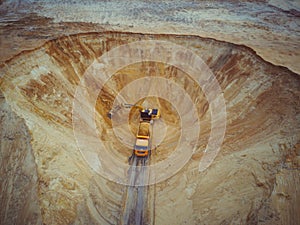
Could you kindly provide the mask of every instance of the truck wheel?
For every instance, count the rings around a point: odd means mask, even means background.
[[[128,158],[128,162],[131,166],[133,162],[133,160],[134,155],[133,154]]]

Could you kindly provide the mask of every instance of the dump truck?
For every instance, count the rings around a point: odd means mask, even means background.
[[[153,119],[158,119],[160,116],[160,111],[157,109],[145,109],[141,108],[140,111],[140,122],[138,130],[136,137],[136,141],[134,147],[134,155],[138,157],[146,157],[148,156],[151,149],[150,132],[151,134],[150,127]]]
[[[148,156],[150,151],[151,151],[150,130],[153,120],[161,118],[160,117],[160,110],[158,109],[145,108],[139,105],[125,103],[122,106],[118,105],[111,109],[107,114],[110,119],[112,119],[113,114],[117,113],[122,107],[129,108],[138,108],[140,113],[140,121],[138,131],[136,137],[136,139],[133,150],[133,155],[129,158],[129,162],[132,158],[132,156],[142,157],[146,157]]]
[[[143,157],[148,156],[150,149],[150,121],[141,121],[139,125],[138,131],[136,137],[136,141],[134,147],[134,154],[139,157]]]

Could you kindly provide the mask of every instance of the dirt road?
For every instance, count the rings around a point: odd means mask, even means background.
[[[147,166],[149,159],[140,159],[134,156],[132,164],[128,172],[128,177],[130,185],[128,186],[126,195],[125,200],[125,206],[123,212],[123,218],[121,224],[124,225],[128,225],[135,224],[139,225],[146,224],[150,224],[149,211],[148,205],[147,203],[149,186],[145,186],[149,177],[149,170]]]

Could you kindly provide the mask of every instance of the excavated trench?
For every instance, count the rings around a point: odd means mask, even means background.
[[[86,117],[95,116],[97,137],[104,143],[104,147],[89,151],[91,164],[97,151],[103,151],[117,162],[126,164],[132,151],[130,146],[123,143],[113,131],[113,122],[106,114],[111,110],[117,108],[114,101],[120,92],[133,81],[148,77],[169,79],[188,94],[196,109],[201,128],[198,141],[193,146],[194,152],[187,164],[171,177],[159,183],[147,187],[147,202],[144,202],[144,224],[218,224],[270,222],[278,223],[287,218],[294,224],[298,221],[299,191],[286,198],[279,194],[280,190],[295,190],[296,183],[286,187],[275,182],[279,179],[288,179],[292,182],[299,168],[299,76],[282,67],[275,66],[263,60],[247,47],[193,36],[163,35],[152,35],[108,32],[81,34],[64,37],[50,41],[36,49],[24,52],[3,64],[1,70],[1,90],[11,110],[23,119],[29,131],[21,134],[31,138],[29,150],[34,157],[26,163],[35,163],[35,167],[28,168],[38,177],[27,182],[27,188],[37,195],[31,198],[34,203],[31,210],[25,214],[17,213],[24,210],[30,199],[15,199],[21,206],[17,208],[1,209],[1,215],[16,214],[14,220],[26,219],[33,222],[42,220],[44,224],[123,224],[125,216],[127,186],[111,181],[96,173],[84,159],[78,148],[73,132],[72,115],[73,111],[73,99],[81,79],[90,65],[105,53],[118,46],[140,40],[153,40],[168,41],[184,47],[192,51],[202,58],[214,74],[221,88],[225,100],[227,117],[225,137],[218,156],[208,169],[200,173],[198,167],[211,133],[211,108],[202,89],[190,75],[173,65],[155,61],[137,62],[120,69],[103,85],[91,114],[87,112],[82,112]],[[171,101],[156,96],[149,96],[128,103],[157,108],[161,109],[162,119],[154,122],[154,137],[159,138],[151,159],[151,165],[165,161],[176,149],[182,127],[181,117]],[[139,119],[138,108],[126,109],[121,107],[121,111],[127,111],[129,128],[127,144],[133,143]],[[8,174],[3,177],[2,200],[9,196],[8,184],[12,182],[17,187],[19,180],[11,181]],[[173,93],[175,101],[184,107],[186,102],[182,100]],[[279,216],[280,209],[290,207],[289,213]],[[22,150],[11,145],[10,151],[18,152]],[[86,149],[93,149],[94,143],[86,143]],[[133,87],[132,94],[144,90]],[[13,159],[17,165],[22,160],[18,157]],[[168,90],[160,90],[163,96],[168,94]],[[13,195],[18,189],[14,188],[9,192]],[[151,86],[145,80],[143,86]],[[191,111],[186,110],[186,117]],[[25,167],[19,170],[24,173]],[[2,166],[2,174],[6,174]]]

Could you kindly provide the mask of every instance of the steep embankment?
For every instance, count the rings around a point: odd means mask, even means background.
[[[0,215],[0,224],[20,224],[24,223],[29,224],[36,224],[43,223],[39,206],[39,201],[37,193],[38,188],[37,181],[38,178],[36,168],[35,161],[32,153],[32,149],[30,144],[31,136],[25,124],[24,120],[20,118],[14,113],[6,102],[2,92],[0,92],[0,136],[1,140],[0,149],[0,172],[1,176],[0,195],[1,204]]]
[[[38,197],[43,223],[47,224],[86,223],[115,224],[119,223],[125,203],[124,199],[125,187],[106,180],[92,171],[79,152],[73,135],[72,124],[72,105],[76,87],[87,68],[95,59],[116,46],[134,41],[154,39],[170,41],[188,48],[200,56],[214,73],[223,91],[227,109],[227,129],[221,151],[211,167],[203,173],[198,173],[198,163],[202,156],[210,134],[210,108],[204,95],[193,79],[182,71],[170,65],[154,62],[145,62],[133,64],[118,71],[108,82],[99,96],[96,106],[96,111],[99,136],[111,150],[107,152],[125,163],[131,151],[117,141],[111,129],[111,122],[106,115],[111,108],[117,93],[131,81],[148,75],[171,79],[188,93],[195,104],[200,118],[201,132],[196,151],[186,166],[171,178],[156,185],[150,200],[155,203],[153,217],[156,224],[171,224],[252,223],[298,223],[299,188],[299,135],[299,76],[282,67],[275,66],[264,61],[247,47],[192,36],[150,35],[111,32],[102,33],[79,34],[50,41],[41,47],[32,51],[24,52],[4,64],[1,70],[1,88],[7,102],[15,113],[24,120],[31,134],[31,147],[35,160],[38,179],[30,190],[35,193],[34,187],[38,186]],[[143,99],[139,103],[157,104],[161,109],[166,128],[166,137],[157,149],[155,157],[157,161],[163,161],[173,151],[178,139],[180,124],[177,113],[170,103],[158,98],[154,97]],[[129,122],[134,133],[136,129],[137,112],[131,111]],[[4,203],[10,195],[3,195]],[[8,180],[9,176],[5,174],[2,179]]]

